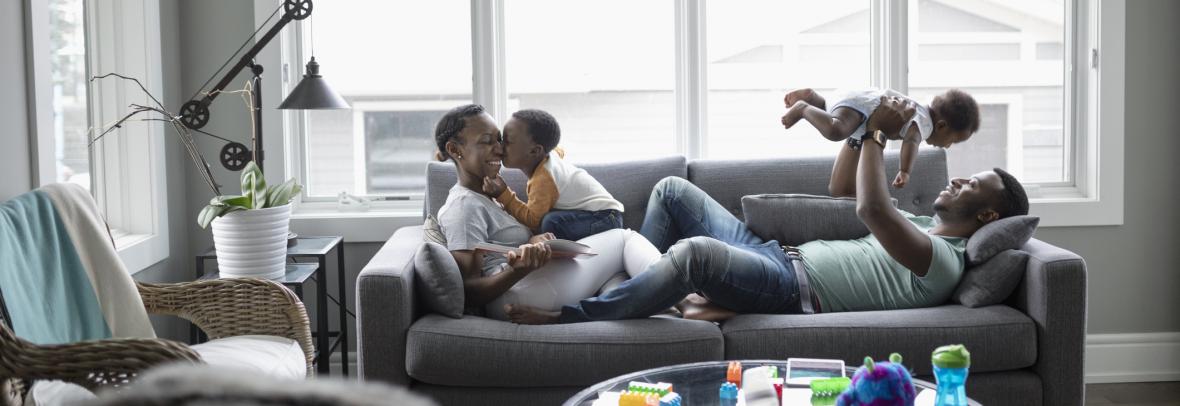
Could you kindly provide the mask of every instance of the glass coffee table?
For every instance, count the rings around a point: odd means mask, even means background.
[[[563,406],[597,406],[618,404],[607,402],[609,395],[603,397],[603,401],[596,403],[604,392],[625,392],[630,382],[658,383],[662,382],[671,383],[674,391],[682,397],[682,404],[688,406],[719,404],[719,387],[725,380],[729,361],[714,361],[670,366],[646,370],[628,374],[604,381],[579,392],[565,402]],[[783,387],[782,405],[834,405],[834,398],[812,399],[810,389]],[[915,405],[934,405],[936,384],[919,379],[912,379],[918,394]],[[765,360],[742,360],[742,370],[762,366],[777,366],[781,377],[786,372],[786,361]],[[854,374],[855,368],[848,367],[846,373],[849,378]],[[980,406],[976,401],[968,401],[971,406]]]

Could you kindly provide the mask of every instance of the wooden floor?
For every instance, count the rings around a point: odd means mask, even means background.
[[[1180,382],[1156,382],[1153,383],[1090,384],[1086,385],[1085,406],[1158,406],[1171,405],[1180,406]]]

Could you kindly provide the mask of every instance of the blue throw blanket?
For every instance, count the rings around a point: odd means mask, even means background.
[[[37,344],[55,344],[108,338],[113,335],[105,320],[94,289],[72,240],[49,195],[38,190],[23,194],[0,205],[0,288],[16,335]]]

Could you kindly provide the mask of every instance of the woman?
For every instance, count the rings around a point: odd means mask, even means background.
[[[447,246],[461,269],[464,283],[466,305],[485,306],[489,317],[521,323],[536,323],[533,312],[514,311],[514,305],[537,310],[554,311],[596,294],[605,286],[617,284],[627,277],[637,275],[660,256],[655,247],[637,232],[616,229],[591,236],[578,241],[591,247],[598,255],[589,258],[567,259],[551,259],[551,250],[542,242],[552,238],[551,234],[534,235],[493,200],[482,192],[484,183],[499,174],[503,154],[500,131],[495,121],[481,106],[472,104],[457,107],[447,112],[436,125],[435,136],[441,160],[451,159],[457,167],[458,182],[450,191],[446,202],[439,211],[439,224],[447,240]],[[521,247],[520,253],[510,253],[505,256],[473,249],[482,242]]]

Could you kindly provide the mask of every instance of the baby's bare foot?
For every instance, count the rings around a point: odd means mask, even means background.
[[[505,304],[504,309],[510,321],[517,324],[528,324],[532,325],[549,324],[556,324],[558,320],[559,312],[551,311],[545,311],[524,305],[516,304]]]

